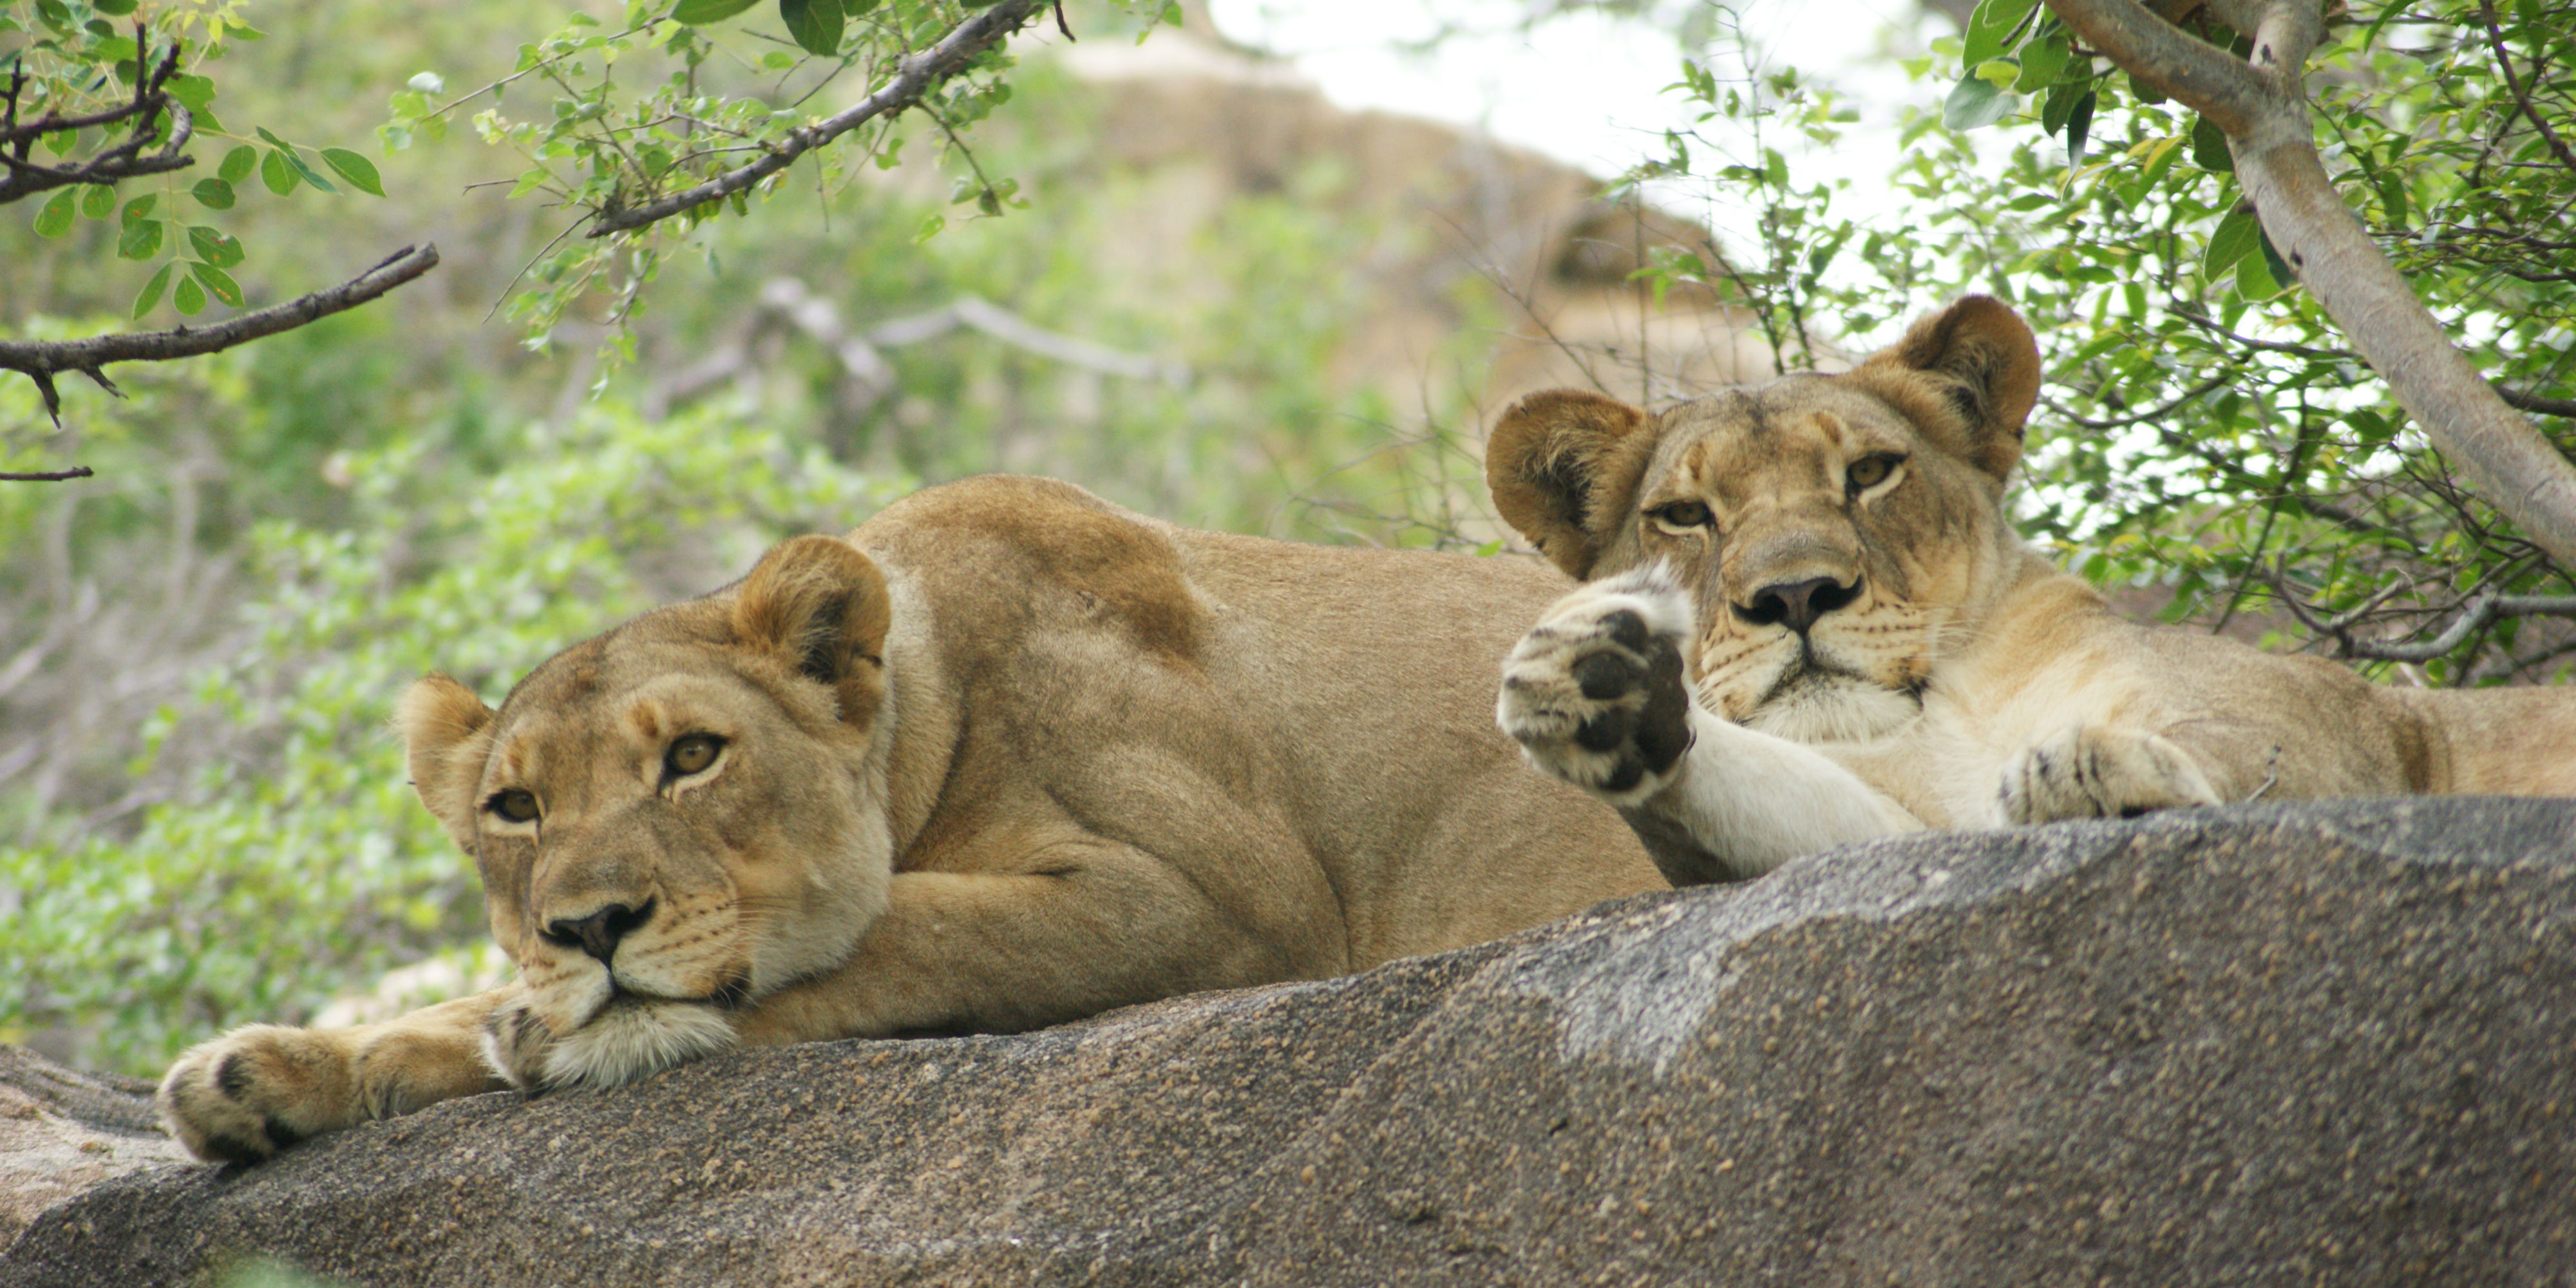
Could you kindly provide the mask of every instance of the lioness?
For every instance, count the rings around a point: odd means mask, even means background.
[[[1536,765],[1620,808],[1675,884],[1746,877],[1841,841],[1911,829],[2035,823],[2249,799],[2420,792],[2576,795],[2576,688],[2423,691],[2377,686],[2321,658],[2275,656],[2191,630],[2140,627],[2117,617],[2087,583],[2057,570],[2015,534],[2001,502],[2040,383],[2032,331],[2006,304],[1973,296],[1915,324],[1899,343],[1843,375],[1796,375],[1703,398],[1655,415],[1594,394],[1561,390],[1526,397],[1503,416],[1488,445],[1488,481],[1500,512],[1585,588],[1554,605],[1507,659],[1497,715]]]
[[[201,1158],[255,1161],[300,1138],[489,1089],[616,1085],[733,1046],[910,1033],[1023,1030],[1188,991],[1321,977],[1488,939],[1663,883],[1617,817],[1576,792],[1532,778],[1487,716],[1495,659],[1566,583],[1536,562],[1307,546],[1188,530],[1129,513],[1060,482],[990,476],[931,489],[891,506],[845,538],[799,537],[772,549],[740,583],[648,614],[544,662],[495,710],[442,674],[415,683],[397,715],[417,793],[480,868],[492,933],[519,970],[515,983],[382,1023],[334,1031],[250,1025],[185,1053],[162,1082],[158,1102],[171,1131]]]

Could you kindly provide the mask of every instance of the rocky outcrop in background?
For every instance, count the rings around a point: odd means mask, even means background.
[[[0,1285],[188,1283],[232,1258],[261,1254],[362,1284],[1187,1283],[2568,1283],[2576,1265],[2576,802],[2424,800],[2186,812],[2142,821],[1879,841],[1742,886],[1644,897],[1491,945],[1337,981],[1188,997],[1021,1037],[820,1044],[712,1059],[615,1092],[481,1097],[301,1146],[258,1168],[160,1165],[104,1182],[48,1212],[0,1257]]]

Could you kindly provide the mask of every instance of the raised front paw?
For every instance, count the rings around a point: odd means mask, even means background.
[[[1688,719],[1690,700],[1681,653],[1692,628],[1689,602],[1659,565],[1588,585],[1556,603],[1506,657],[1497,709],[1498,723],[1536,767],[1619,806],[1636,805],[1670,786],[1691,743]]]
[[[2013,825],[2082,818],[2135,817],[2159,809],[2220,803],[2221,799],[2190,755],[2170,741],[2154,733],[2095,724],[2081,724],[2030,744],[2005,764],[1997,795],[2002,820]]]

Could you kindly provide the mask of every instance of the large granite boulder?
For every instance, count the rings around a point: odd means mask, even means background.
[[[615,1092],[481,1097],[298,1147],[263,1167],[159,1166],[106,1182],[47,1212],[0,1260],[0,1285],[195,1283],[233,1257],[270,1256],[360,1284],[1197,1283],[2568,1283],[2576,1250],[2576,802],[2421,800],[2186,812],[2142,821],[1883,841],[1799,864],[1754,885],[1642,897],[1488,946],[1327,982],[1183,998],[1022,1037],[819,1044],[708,1060]]]
[[[58,1066],[24,1049],[0,1045],[0,1249],[5,1249],[44,1209],[105,1180],[157,1164],[182,1163],[188,1155],[158,1128],[149,1099],[150,1085],[136,1080],[85,1074]]]

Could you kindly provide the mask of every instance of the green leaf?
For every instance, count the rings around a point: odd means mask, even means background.
[[[2260,231],[2258,222],[2258,242],[2263,262],[2271,278],[2284,289],[2297,283],[2297,273],[2277,251],[2266,233]]]
[[[2059,83],[2050,89],[2043,102],[2041,117],[2044,135],[2055,136],[2062,132],[2076,102],[2091,90],[2091,80],[2087,78]]]
[[[2020,73],[2011,88],[2024,93],[2035,93],[2057,84],[2072,61],[2072,52],[2066,34],[2061,31],[2025,42],[2020,51]]]
[[[104,15],[118,17],[132,14],[137,6],[137,0],[92,0],[91,7],[97,12]]]
[[[2255,218],[2250,212],[2232,211],[2223,217],[2211,235],[2203,256],[2204,278],[2213,283],[2220,281],[2246,256],[2254,252],[2260,233]]]
[[[669,14],[672,19],[686,25],[703,25],[729,18],[751,7],[758,0],[682,0]]]
[[[145,194],[132,199],[125,204],[122,213],[122,221],[129,225],[148,216],[157,204],[157,194]]]
[[[2066,132],[2070,165],[2080,165],[2084,155],[2090,127],[2098,100],[2098,92],[2089,89],[2075,101],[2067,119]]]
[[[176,265],[165,263],[148,281],[135,300],[131,316],[138,320],[150,313],[159,303],[169,285]]]
[[[239,308],[243,302],[240,289],[231,277],[219,268],[209,264],[192,262],[187,266],[191,276],[204,286],[205,290],[216,299],[229,306]]]
[[[1960,81],[1945,101],[1942,118],[1943,126],[1956,131],[1971,130],[1991,125],[2009,115],[2018,105],[2018,99],[1990,81],[1970,75]]]
[[[276,195],[284,196],[290,194],[298,183],[299,171],[289,164],[283,153],[272,149],[264,155],[259,166],[260,175],[264,184]]]
[[[160,221],[148,219],[134,219],[124,223],[119,240],[118,253],[120,257],[137,261],[151,259],[162,247],[164,226]]]
[[[206,296],[193,277],[180,277],[173,293],[173,304],[182,315],[193,316],[202,311],[206,303]]]
[[[94,219],[104,219],[114,212],[116,204],[114,188],[104,185],[94,185],[81,188],[79,200],[80,211],[84,216]]]
[[[2408,195],[2401,176],[2393,170],[2384,170],[2378,175],[2377,186],[2382,200],[2386,223],[2394,228],[2407,225],[2409,210]]]
[[[206,226],[191,226],[188,230],[188,238],[199,259],[217,268],[230,268],[242,262],[244,254],[237,239],[217,229]]]
[[[67,188],[57,191],[39,211],[34,223],[34,229],[41,237],[58,238],[66,234],[74,222],[77,197],[73,189]]]
[[[228,151],[218,167],[217,177],[229,185],[240,185],[250,177],[257,161],[257,149],[249,145],[239,145]]]
[[[2195,116],[2191,137],[2191,154],[2193,162],[2202,169],[2215,173],[2233,173],[2232,155],[2223,131],[2204,116]]]
[[[843,30],[843,12],[840,0],[779,0],[780,14],[796,43],[802,48],[815,55],[829,57],[837,54]]]
[[[204,75],[173,75],[166,83],[169,95],[193,112],[206,112],[216,92],[214,82]]]
[[[1974,67],[2010,52],[2038,4],[2038,0],[1982,0],[1972,15],[1965,31],[1962,60],[1963,66]]]
[[[219,178],[202,179],[191,188],[191,195],[200,205],[213,210],[228,210],[236,204],[236,194],[231,184]]]
[[[336,173],[360,190],[379,197],[385,196],[377,170],[367,158],[357,152],[340,148],[324,148],[320,154],[325,163]]]
[[[2169,100],[2149,83],[2132,74],[2128,76],[2131,95],[2137,105],[2145,106],[2159,104]]]

